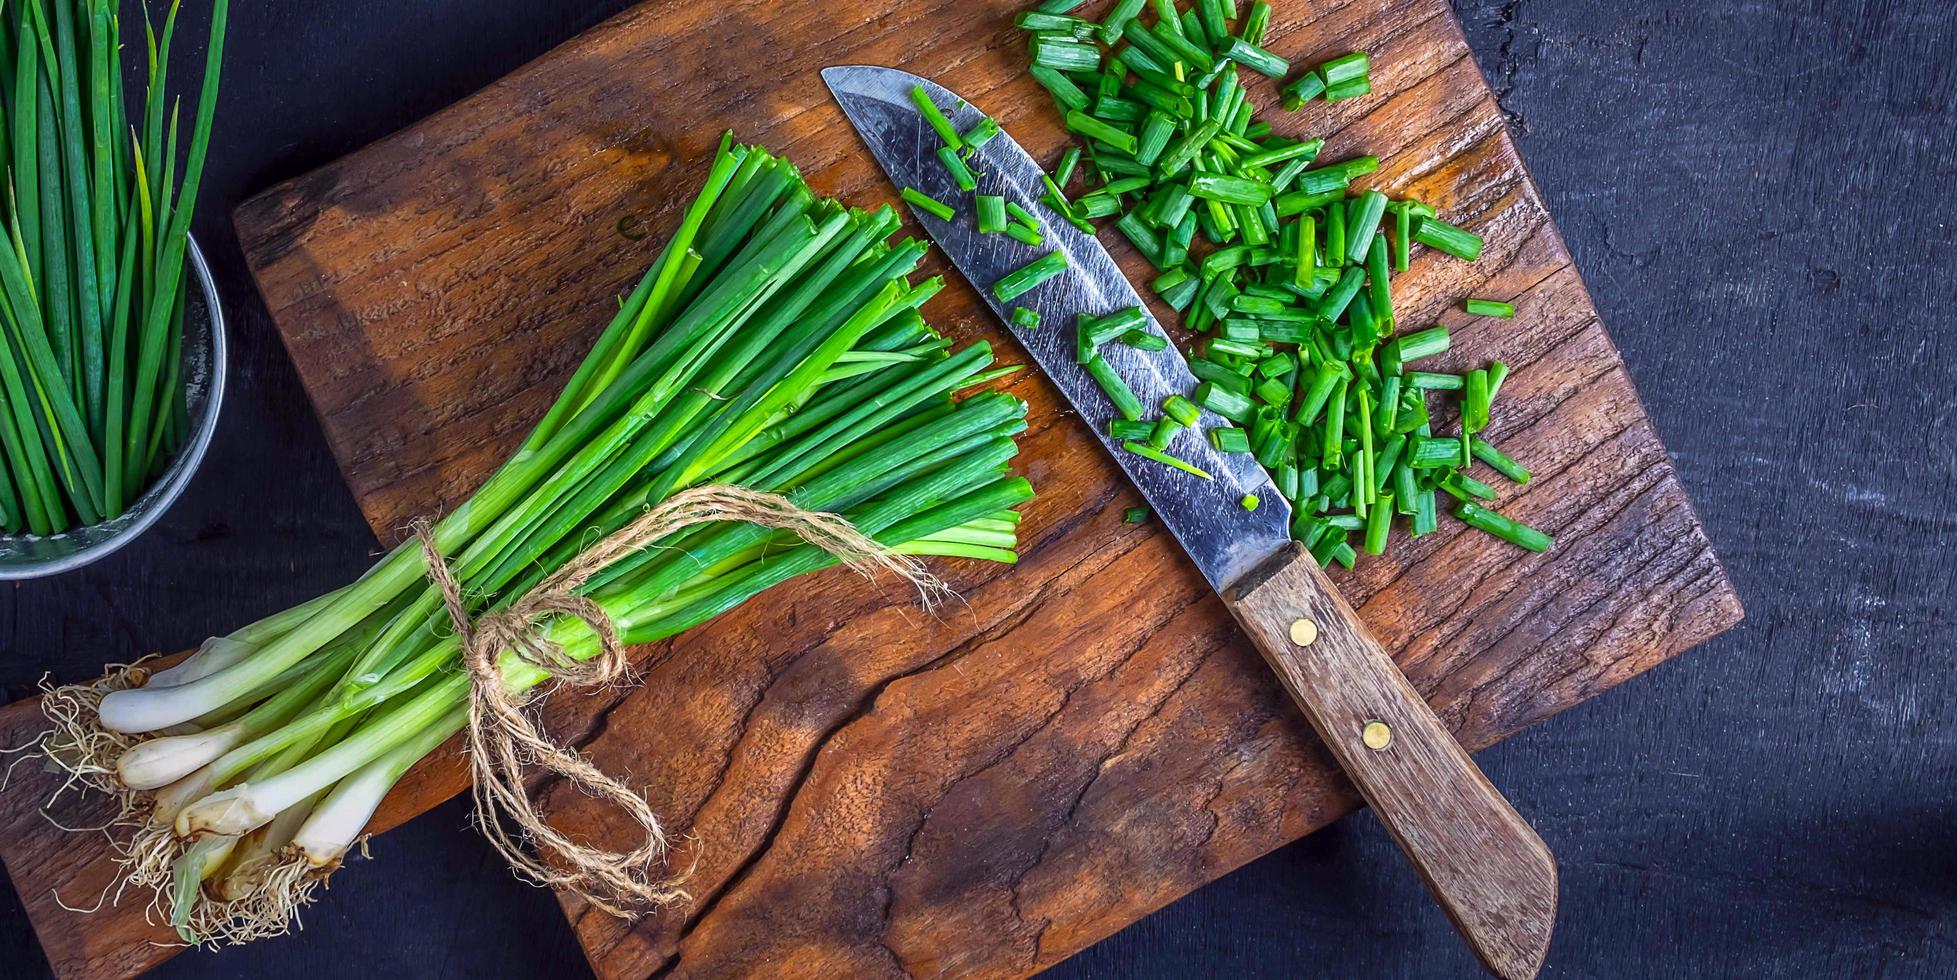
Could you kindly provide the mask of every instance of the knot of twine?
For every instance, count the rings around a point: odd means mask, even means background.
[[[669,849],[669,838],[656,814],[641,795],[545,734],[503,683],[500,663],[505,652],[567,685],[600,686],[628,679],[631,668],[616,625],[598,604],[577,590],[611,563],[692,525],[729,521],[788,531],[870,578],[881,568],[915,585],[927,610],[946,587],[912,558],[893,554],[838,515],[803,509],[783,496],[726,485],[710,485],[686,490],[653,507],[631,523],[580,552],[564,566],[504,608],[471,618],[460,583],[439,551],[426,520],[412,524],[427,566],[427,576],[440,593],[462,646],[462,656],[471,681],[467,736],[474,796],[484,834],[517,873],[541,884],[570,891],[614,916],[631,917],[649,907],[662,907],[688,898],[679,888],[684,875],[662,877],[657,871]],[[568,781],[586,793],[615,805],[643,834],[643,842],[627,851],[583,844],[554,829],[541,815],[522,778],[531,764]],[[543,636],[545,622],[562,615],[583,621],[599,639],[599,653],[585,661],[574,657]],[[525,838],[533,844],[535,854],[520,845]]]

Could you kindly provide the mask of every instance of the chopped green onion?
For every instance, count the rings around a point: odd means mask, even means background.
[[[1064,14],[1054,14],[1036,10],[1022,12],[1016,16],[1014,22],[1018,28],[1031,32],[1056,32],[1069,34],[1078,40],[1093,35],[1093,25],[1082,18]]]
[[[1094,359],[1098,353],[1098,346],[1092,332],[1088,327],[1094,318],[1084,313],[1076,315],[1075,353],[1077,363],[1084,366]]]
[[[955,150],[963,147],[963,143],[957,131],[936,105],[922,85],[913,85],[910,92],[911,99],[932,129],[936,132],[944,146]]]
[[[1182,395],[1171,395],[1161,404],[1162,411],[1169,417],[1186,426],[1195,425],[1200,417],[1200,408]]]
[[[1444,325],[1398,336],[1394,341],[1400,361],[1405,363],[1445,353],[1450,347],[1450,333]],[[1438,385],[1438,387],[1456,387],[1456,385]]]
[[[1300,168],[1307,166],[1325,144],[1323,139],[1316,138],[1301,141],[1273,149],[1268,149],[1246,157],[1239,161],[1239,165],[1244,168],[1263,167],[1278,163],[1297,160],[1304,161]]]
[[[1366,526],[1366,518],[1355,513],[1325,514],[1325,522],[1330,526],[1346,531],[1362,531]]]
[[[1158,173],[1168,177],[1178,173],[1194,159],[1223,128],[1223,120],[1211,119],[1190,131],[1170,146],[1158,164]]]
[[[1364,530],[1363,549],[1367,554],[1379,555],[1384,552],[1391,526],[1392,506],[1392,494],[1384,494],[1379,497],[1367,516]]]
[[[1291,398],[1291,386],[1286,379],[1270,378],[1255,386],[1254,393],[1264,404],[1279,408],[1286,406]]]
[[[1220,452],[1229,453],[1249,453],[1251,448],[1248,433],[1243,429],[1225,426],[1219,426],[1210,429],[1208,434],[1213,447]]]
[[[1110,437],[1118,441],[1135,440],[1147,440],[1154,432],[1154,423],[1146,420],[1123,418],[1117,418],[1109,420],[1108,429]]]
[[[1377,470],[1377,452],[1374,440],[1374,430],[1371,408],[1371,393],[1363,386],[1356,394],[1358,409],[1358,432],[1360,443],[1359,469],[1354,481],[1361,502],[1369,504],[1377,497],[1377,483],[1374,477]]]
[[[1078,110],[1067,112],[1065,119],[1067,128],[1079,134],[1106,144],[1132,156],[1139,145],[1135,135]]]
[[[1147,188],[1150,183],[1149,177],[1137,176],[1120,179],[1110,182],[1092,193],[1110,195],[1120,195]]]
[[[1492,300],[1476,299],[1469,299],[1464,302],[1464,311],[1472,315],[1511,318],[1515,315],[1515,307],[1510,303]]]
[[[1426,217],[1414,224],[1413,239],[1418,242],[1464,260],[1473,261],[1479,258],[1483,245],[1483,240],[1480,236],[1450,224],[1436,217]]]
[[[1003,230],[1006,235],[1026,245],[1033,247],[1041,247],[1044,243],[1044,236],[1036,229],[1023,224],[1013,223],[1006,226]]]
[[[1364,261],[1374,239],[1374,234],[1385,212],[1387,201],[1386,195],[1377,190],[1369,190],[1360,195],[1358,214],[1348,226],[1349,243],[1346,255],[1349,263],[1356,264]]]
[[[1369,76],[1362,76],[1357,78],[1327,86],[1324,96],[1327,102],[1339,101],[1365,95],[1371,93],[1371,85]]]
[[[1413,439],[1407,458],[1408,464],[1415,468],[1455,468],[1467,465],[1461,450],[1461,442],[1452,438],[1422,438]]]
[[[1193,42],[1182,29],[1179,19],[1172,17],[1165,17],[1157,23],[1152,31],[1147,27],[1137,24],[1131,29],[1134,36],[1152,35],[1159,45],[1172,53],[1175,58],[1188,63],[1199,73],[1207,73],[1213,66],[1213,61],[1209,53]]]
[[[1287,110],[1296,110],[1304,104],[1324,94],[1326,88],[1323,78],[1316,70],[1307,72],[1281,90],[1281,106]]]
[[[1145,118],[1137,143],[1135,158],[1138,163],[1150,166],[1159,159],[1175,132],[1176,120],[1160,110],[1151,110]]]
[[[1079,229],[1085,234],[1094,234],[1093,225],[1076,213],[1064,195],[1048,176],[1042,174],[1042,180],[1048,192],[1041,198],[1041,203]]]
[[[1390,204],[1388,209],[1394,215],[1394,232],[1392,236],[1392,269],[1397,272],[1406,272],[1410,264],[1411,211],[1408,202],[1398,201]]]
[[[1244,358],[1261,358],[1264,354],[1266,349],[1259,344],[1234,341],[1223,337],[1212,337],[1207,344],[1208,351],[1212,354],[1220,354]]]
[[[1150,445],[1158,449],[1166,449],[1176,434],[1186,426],[1170,418],[1162,418],[1155,422],[1151,432],[1146,441]]]
[[[1470,525],[1536,553],[1546,552],[1553,545],[1553,537],[1539,530],[1468,501],[1462,501],[1456,509],[1456,515]]]
[[[1470,445],[1473,456],[1487,464],[1518,485],[1526,485],[1531,477],[1530,471],[1491,444],[1478,437],[1471,438]]]
[[[1487,370],[1475,369],[1466,374],[1464,387],[1462,417],[1463,428],[1469,433],[1478,432],[1488,425],[1491,399]]]
[[[1143,404],[1114,370],[1101,356],[1095,355],[1085,366],[1088,373],[1102,388],[1117,411],[1124,417],[1132,420],[1141,418],[1145,410]]]
[[[1269,24],[1273,7],[1265,0],[1256,0],[1252,4],[1243,24],[1241,34],[1244,40],[1252,44],[1261,44]]]
[[[955,149],[948,146],[940,148],[937,154],[942,164],[950,174],[961,191],[970,192],[976,189],[976,179]]]
[[[1100,66],[1100,54],[1094,46],[1077,42],[1071,38],[1052,34],[1035,34],[1030,48],[1035,66],[1062,72],[1089,72]]]
[[[1341,566],[1349,570],[1353,568],[1356,562],[1356,553],[1350,544],[1342,541],[1333,549],[1332,556]]]
[[[1201,381],[1207,382],[1241,394],[1248,394],[1250,385],[1245,377],[1226,365],[1214,360],[1205,358],[1189,361],[1191,373]]]
[[[944,221],[952,220],[955,213],[952,207],[914,188],[906,187],[900,191],[901,198],[915,208],[930,214]]]
[[[1462,499],[1473,497],[1493,501],[1499,496],[1494,488],[1461,472],[1450,473],[1442,482],[1442,486]]]
[[[1312,384],[1299,408],[1296,418],[1301,424],[1309,424],[1315,420],[1339,384],[1351,376],[1351,372],[1342,364],[1334,361],[1320,363]]]
[[[1411,534],[1417,538],[1433,532],[1437,527],[1437,517],[1436,494],[1432,489],[1425,489],[1418,492],[1412,519]]]
[[[1161,265],[1161,239],[1140,218],[1138,213],[1131,212],[1116,223],[1116,227],[1144,257],[1157,266]]]
[[[1118,339],[1123,344],[1143,351],[1150,352],[1165,350],[1169,345],[1168,339],[1160,334],[1150,332],[1140,329],[1131,329],[1122,334]]]
[[[1248,421],[1254,411],[1254,404],[1248,395],[1211,382],[1203,382],[1196,387],[1192,399],[1198,404],[1226,418],[1240,423]]]
[[[1141,11],[1148,0],[1118,0],[1102,23],[1100,33],[1101,40],[1108,45],[1113,45],[1121,39],[1126,27]]]
[[[975,221],[978,232],[990,234],[1001,233],[1006,229],[1007,220],[1004,197],[997,195],[980,194],[975,197]]]
[[[1081,344],[1090,349],[1096,348],[1117,338],[1146,322],[1146,314],[1138,307],[1131,307],[1102,316],[1083,319],[1080,324]]]
[[[1146,506],[1136,506],[1125,509],[1123,517],[1124,522],[1130,524],[1138,524],[1145,523],[1151,517],[1151,509]]]
[[[1240,501],[1240,506],[1247,512],[1254,512],[1260,506],[1260,499],[1258,495],[1253,493],[1244,495]]]
[[[1057,186],[1064,187],[1071,179],[1078,165],[1081,155],[1081,149],[1076,145],[1067,148],[1053,177],[1054,182]]]
[[[1343,188],[1356,178],[1377,172],[1380,162],[1375,155],[1363,155],[1306,171],[1301,179],[1300,189],[1313,185],[1305,180],[1324,182],[1327,187]]]
[[[1268,183],[1247,178],[1216,174],[1199,174],[1188,183],[1188,192],[1196,197],[1228,204],[1253,206],[1262,205],[1271,199],[1272,189]]]
[[[1222,0],[1196,0],[1194,10],[1198,17],[1203,34],[1213,45],[1230,35],[1230,31],[1227,16],[1223,8]]]
[[[1090,103],[1088,96],[1070,79],[1059,71],[1036,64],[1030,69],[1029,74],[1048,91],[1057,103],[1070,110],[1086,108]]]
[[[1345,311],[1363,284],[1365,277],[1364,269],[1355,266],[1346,268],[1335,285],[1326,295],[1319,308],[1319,316],[1326,320],[1337,320]]]
[[[1214,479],[1209,473],[1187,462],[1139,441],[1123,442],[1123,449],[1156,462],[1163,463],[1206,480]]]
[[[1050,252],[1036,259],[1012,273],[1008,274],[993,286],[994,295],[1001,302],[1010,302],[1048,280],[1066,271],[1068,267],[1066,256],[1058,252]]]
[[[1464,380],[1460,375],[1439,373],[1414,371],[1407,374],[1406,384],[1410,387],[1431,390],[1460,390],[1464,385]]]
[[[1335,268],[1345,265],[1348,220],[1350,211],[1343,198],[1341,184],[1338,202],[1328,202],[1325,206],[1325,237],[1324,254],[1329,267]],[[1332,172],[1334,167],[1319,171],[1308,171],[1301,176],[1301,183],[1310,184],[1321,176]]]
[[[1038,327],[1040,323],[1040,317],[1037,311],[1024,306],[1016,306],[1011,315],[1011,322],[1018,326],[1028,329],[1033,329]]]
[[[1223,56],[1268,77],[1279,78],[1289,72],[1291,66],[1287,60],[1241,38],[1232,38],[1222,52]]]
[[[1319,65],[1318,70],[1328,87],[1366,76],[1369,72],[1369,57],[1365,51],[1355,51],[1329,60]]]
[[[1316,267],[1317,236],[1315,219],[1306,215],[1294,226],[1297,230],[1294,260],[1295,264],[1293,284],[1301,289],[1311,285]]]

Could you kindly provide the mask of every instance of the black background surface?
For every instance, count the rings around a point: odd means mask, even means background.
[[[1948,508],[1957,456],[1951,365],[1957,357],[1957,216],[1957,5],[1945,0],[1539,3],[1455,0],[1482,68],[1519,124],[1518,139],[1749,612],[1740,629],[1479,756],[1560,858],[1564,900],[1547,976],[1957,976],[1957,695],[1948,694],[1957,521]],[[187,495],[141,542],[80,574],[0,589],[0,679],[8,699],[27,694],[45,669],[67,681],[142,651],[178,649],[349,580],[368,565],[374,542],[339,478],[296,377],[244,270],[227,215],[244,196],[365,144],[461,97],[627,4],[624,0],[244,0],[235,4],[217,141],[198,221],[232,320],[232,384],[214,450]],[[1475,966],[1372,817],[1359,815],[1236,872],[1058,967],[1053,976],[1471,976]],[[218,954],[183,954],[159,972],[169,977],[578,976],[586,968],[550,894],[515,881],[471,829],[456,800],[376,842],[382,862],[339,874],[300,935]],[[0,887],[0,974],[32,976],[47,970],[16,898]],[[180,38],[200,36],[202,3],[192,0]]]

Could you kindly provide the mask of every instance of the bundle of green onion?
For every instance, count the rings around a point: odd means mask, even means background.
[[[957,351],[917,313],[942,280],[907,281],[926,249],[914,239],[886,242],[900,221],[888,206],[869,213],[817,198],[786,160],[723,140],[703,187],[670,241],[530,437],[474,495],[431,530],[477,614],[506,606],[595,540],[684,489],[721,483],[782,494],[802,508],[835,513],[895,553],[1015,561],[1016,506],[1032,496],[1027,481],[1007,474],[1026,405],[1003,391],[953,395],[1003,374],[982,342]],[[338,863],[392,783],[464,724],[468,678],[457,668],[460,646],[415,543],[405,543],[353,584],[216,640],[141,686],[101,695],[95,718],[106,732],[142,735],[113,762],[121,788],[143,795],[149,838],[132,848],[131,877],[168,892],[170,917],[190,938],[247,938],[283,927],[295,887]],[[648,643],[694,626],[791,577],[836,563],[829,552],[753,524],[714,523],[686,529],[609,565],[582,587],[630,643]],[[542,625],[541,634],[576,660],[593,656],[599,639],[581,619],[561,616]],[[519,695],[547,677],[528,661],[503,657],[504,686]]]
[[[111,0],[21,0],[0,10],[0,154],[9,175],[0,260],[0,323],[7,340],[0,352],[0,533],[48,535],[120,515],[163,470],[188,433],[181,366],[188,234],[211,132],[228,0],[215,0],[203,85],[180,175],[178,107],[166,105],[166,76],[178,11],[173,4],[159,37],[145,24],[148,88],[139,119],[131,119],[124,104],[117,5]]]
[[[1222,451],[1255,453],[1294,510],[1293,534],[1322,562],[1354,563],[1353,534],[1367,553],[1382,553],[1396,516],[1418,537],[1436,529],[1438,494],[1459,498],[1455,514],[1466,523],[1535,551],[1547,549],[1550,537],[1482,506],[1497,492],[1466,472],[1478,460],[1518,484],[1529,472],[1484,438],[1491,403],[1508,369],[1500,361],[1460,374],[1413,370],[1412,363],[1448,349],[1448,331],[1442,326],[1401,333],[1392,305],[1390,275],[1406,270],[1415,243],[1473,262],[1481,253],[1482,238],[1441,219],[1431,206],[1349,186],[1379,166],[1371,155],[1313,167],[1324,140],[1279,138],[1261,121],[1237,68],[1280,79],[1292,73],[1289,61],[1263,47],[1273,8],[1254,0],[1240,20],[1236,0],[1116,0],[1099,22],[1075,15],[1085,0],[1046,0],[1015,19],[1030,34],[1031,74],[1052,96],[1066,124],[1087,146],[1069,148],[1049,182],[1043,204],[1091,234],[1093,219],[1108,218],[1159,272],[1152,288],[1202,338],[1189,365],[1201,384],[1186,397],[1171,398],[1152,420],[1111,371],[1095,374],[1123,415],[1112,433],[1132,452],[1204,476],[1171,453],[1179,432],[1196,424],[1198,404],[1236,423],[1207,433]],[[1302,73],[1280,88],[1284,109],[1371,92],[1368,55],[1352,51]],[[1080,321],[1082,365],[1094,374],[1101,342],[1130,339],[1139,309]],[[1459,432],[1437,435],[1424,396],[1434,390],[1461,391]],[[996,286],[1005,301],[1057,270],[1051,252]],[[1072,201],[1064,191],[1077,172],[1097,185]],[[1475,300],[1469,311],[1513,315],[1509,304]],[[921,113],[936,126],[937,108],[920,104]]]

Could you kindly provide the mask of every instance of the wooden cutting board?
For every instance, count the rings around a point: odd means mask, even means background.
[[[934,618],[844,572],[795,581],[708,625],[644,651],[645,685],[629,691],[558,696],[548,711],[558,728],[695,838],[680,860],[698,860],[689,908],[628,923],[564,902],[599,974],[1018,975],[1046,967],[1199,886],[1351,811],[1359,802],[1222,607],[1161,528],[1120,522],[1136,494],[1036,372],[1009,382],[1032,406],[1019,467],[1037,486],[1017,567],[939,562],[966,600]],[[236,217],[254,271],[364,514],[389,544],[409,520],[459,503],[528,429],[679,217],[723,128],[795,159],[818,189],[864,207],[894,198],[816,76],[829,63],[895,64],[936,78],[992,113],[1035,154],[1051,160],[1066,140],[1044,95],[1027,77],[1014,0],[699,4],[654,0],[617,17],[434,118],[246,203]],[[1499,356],[1515,366],[1491,423],[1496,439],[1538,474],[1525,491],[1505,488],[1502,509],[1557,535],[1553,551],[1534,558],[1453,522],[1337,580],[1464,744],[1481,747],[1596,694],[1735,624],[1742,612],[1444,0],[1279,0],[1268,46],[1303,66],[1354,48],[1373,53],[1374,95],[1269,118],[1280,132],[1331,136],[1323,160],[1374,152],[1385,162],[1371,183],[1422,199],[1489,238],[1475,265],[1424,253],[1396,284],[1403,323],[1452,327],[1455,366]],[[0,849],[57,972],[70,978],[119,975],[170,955],[132,906],[80,916],[54,903],[88,904],[109,878],[99,837],[57,834],[17,792],[0,795]],[[960,340],[989,339],[1006,362],[1023,357],[956,275],[926,314]],[[375,821],[384,830],[464,788],[451,755],[413,773]],[[578,794],[544,788],[551,817],[573,832],[607,839],[609,813]],[[1515,301],[1514,321],[1468,318],[1457,310],[1467,295]],[[414,858],[379,840],[379,859],[342,872],[370,876]],[[11,733],[36,728],[32,705],[3,715]],[[88,809],[68,801],[58,815],[78,824]]]

